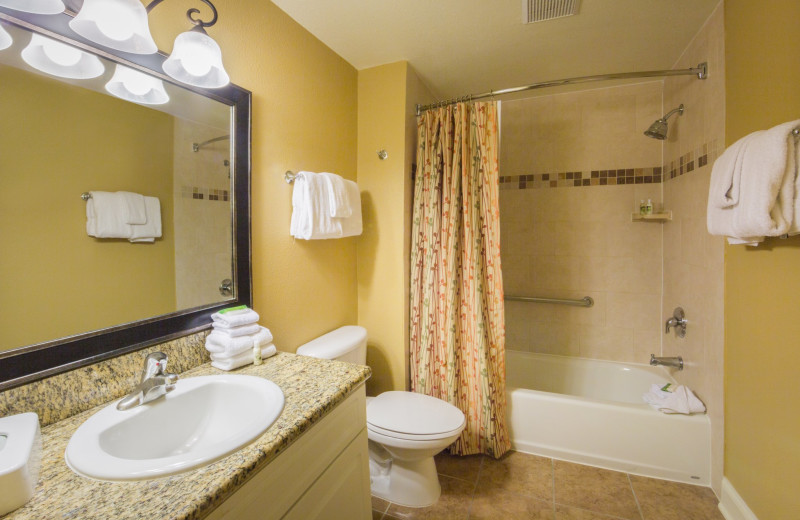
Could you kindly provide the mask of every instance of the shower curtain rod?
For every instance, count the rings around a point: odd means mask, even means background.
[[[218,137],[199,143],[192,143],[192,148],[194,152],[198,152],[201,148],[209,144],[220,141],[225,140],[229,140],[231,136],[227,135],[222,136]]]
[[[697,67],[686,69],[645,71],[607,74],[568,78],[543,82],[517,87],[498,90],[480,94],[475,94],[426,105],[416,104],[416,116],[420,115],[422,111],[436,107],[445,106],[463,101],[469,101],[506,94],[564,85],[620,79],[689,75],[694,75],[699,79],[706,79],[708,75],[707,62],[702,62]]]

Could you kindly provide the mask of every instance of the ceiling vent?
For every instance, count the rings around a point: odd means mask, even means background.
[[[523,10],[523,23],[533,23],[558,18],[575,15],[579,11],[580,0],[522,0]]]

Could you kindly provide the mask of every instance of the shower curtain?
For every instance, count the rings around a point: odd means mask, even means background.
[[[460,103],[426,111],[418,119],[417,171],[414,186],[412,234],[410,302],[411,306],[410,357],[412,390],[442,399],[460,408],[466,416],[466,427],[459,439],[451,446],[451,452],[462,455],[480,453],[499,457],[511,447],[506,425],[504,315],[502,277],[500,266],[498,179],[498,111],[496,102],[483,103]]]

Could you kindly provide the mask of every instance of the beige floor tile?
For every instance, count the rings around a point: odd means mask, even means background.
[[[442,487],[442,493],[438,502],[432,506],[424,508],[411,508],[400,506],[396,504],[391,504],[384,519],[395,518],[402,520],[467,520],[469,508],[475,488],[475,484],[459,479],[440,475],[439,479]]]
[[[535,498],[497,489],[482,489],[478,488],[471,505],[469,519],[474,520],[554,520],[554,513],[552,500],[542,500]]]
[[[606,514],[632,520],[639,520],[641,516],[629,482],[627,474],[555,460],[554,463],[555,503],[576,506],[593,512]]]
[[[478,488],[482,490],[500,490],[552,501],[553,492],[552,483],[552,459],[511,451],[498,460],[488,457],[484,459],[478,480]]]
[[[477,481],[478,475],[484,455],[476,455],[462,456],[452,455],[447,452],[443,452],[435,456],[435,460],[437,471],[440,475],[444,475],[468,481],[473,483]]]
[[[718,501],[710,488],[654,479],[632,475],[630,478],[637,498],[642,510],[644,520],[720,520],[724,518],[717,507]]]
[[[573,507],[557,504],[555,505],[555,520],[615,520],[619,518],[614,516],[607,515]]]

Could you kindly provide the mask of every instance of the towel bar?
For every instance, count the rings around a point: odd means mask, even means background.
[[[83,201],[87,201],[92,197],[91,193],[87,192],[83,192],[80,196]]]
[[[290,184],[293,183],[297,176],[293,171],[287,170],[284,175],[284,179],[286,183]]]
[[[569,299],[549,298],[533,297],[511,296],[506,296],[503,298],[507,301],[529,302],[536,303],[542,303],[559,304],[586,307],[591,307],[595,304],[593,298],[587,296],[581,299]]]

